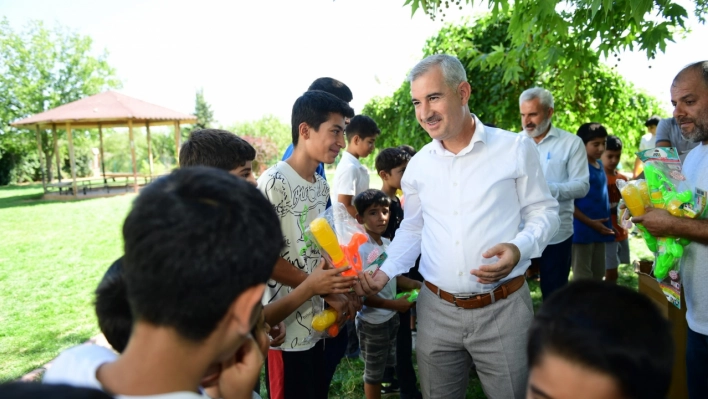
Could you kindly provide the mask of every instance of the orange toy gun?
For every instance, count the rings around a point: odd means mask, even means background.
[[[368,241],[367,235],[360,233],[354,233],[347,245],[340,245],[335,232],[325,218],[320,217],[312,221],[310,225],[310,230],[319,245],[330,256],[335,267],[343,267],[349,265],[353,267],[341,274],[345,276],[356,276],[358,272],[362,270],[362,261],[359,252],[359,247]]]

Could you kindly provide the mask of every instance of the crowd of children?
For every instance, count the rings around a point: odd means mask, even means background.
[[[397,276],[378,295],[361,298],[355,291],[357,276],[343,277],[342,270],[329,267],[318,247],[306,235],[307,225],[329,207],[330,201],[342,204],[363,227],[371,240],[360,249],[363,260],[374,251],[379,255],[366,264],[369,268],[385,261],[387,247],[404,217],[404,198],[397,197],[406,167],[416,150],[404,145],[380,150],[374,162],[383,187],[370,190],[369,171],[359,162],[373,153],[380,131],[371,117],[356,115],[349,105],[351,91],[339,81],[323,77],[295,101],[292,113],[292,146],[282,160],[255,179],[251,167],[256,151],[244,140],[227,131],[213,129],[195,130],[181,148],[179,169],[143,188],[122,228],[126,254],[110,266],[96,290],[95,306],[99,327],[115,351],[87,344],[64,351],[44,376],[44,384],[57,384],[56,398],[73,389],[76,397],[105,397],[100,391],[120,398],[258,398],[260,371],[265,363],[265,385],[270,398],[328,398],[330,382],[349,340],[357,342],[364,365],[364,391],[367,398],[379,398],[393,380],[394,368],[401,398],[421,398],[412,361],[411,318],[416,303],[396,294],[422,288],[421,276]],[[647,299],[624,288],[587,281],[574,283],[558,291],[543,305],[533,324],[528,348],[530,375],[528,398],[571,398],[581,391],[598,393],[589,397],[660,398],[668,389],[671,359],[669,327]],[[623,143],[598,123],[586,123],[576,132],[586,146],[591,188],[586,197],[575,201],[572,271],[575,279],[617,280],[617,265],[628,262],[627,231],[617,224],[616,211],[619,195],[615,181],[626,178],[617,172]],[[313,311],[310,299],[319,295],[337,312],[338,324],[351,323],[339,337],[310,341]],[[9,397],[41,397],[43,390],[9,385],[0,388]],[[342,152],[331,186],[327,183],[322,165],[333,163]]]

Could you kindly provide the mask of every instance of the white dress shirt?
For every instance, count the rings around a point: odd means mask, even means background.
[[[370,179],[368,169],[361,164],[359,160],[347,151],[343,151],[341,158],[336,168],[334,178],[330,188],[333,203],[338,202],[338,195],[348,195],[355,196],[369,188]]]
[[[560,226],[555,236],[551,238],[549,244],[558,244],[568,239],[573,233],[573,223],[574,199],[586,197],[590,187],[587,154],[584,143],[580,137],[551,125],[550,132],[537,144],[532,140],[538,151],[542,169],[551,193],[559,204]]]
[[[440,141],[436,140],[423,147],[409,163],[402,179],[402,187],[406,199],[404,207],[405,218],[387,250],[388,258],[380,269],[391,278],[408,271],[422,251],[419,271],[426,280],[451,293],[464,294],[486,292],[506,281],[524,273],[532,258],[539,257],[559,226],[558,203],[552,196],[546,183],[533,142],[526,137],[499,129],[484,126],[474,114],[476,128],[469,145],[456,155],[444,149]],[[498,243],[512,243],[518,247],[521,255],[519,263],[506,278],[495,284],[482,284],[469,272],[482,264],[482,253]]]

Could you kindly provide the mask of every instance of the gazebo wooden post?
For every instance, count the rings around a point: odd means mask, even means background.
[[[180,122],[179,121],[175,121],[174,127],[174,131],[176,148],[175,157],[176,155],[176,163],[179,167],[179,155],[181,144]]]
[[[102,131],[102,125],[100,122],[98,125],[99,132],[100,146],[100,153],[101,161],[102,175],[104,183],[104,185],[107,189],[107,181],[105,171],[104,149]]]
[[[61,172],[61,166],[59,149],[58,144],[58,137],[56,128],[56,124],[52,124],[52,128],[53,142],[56,161],[57,169],[57,179],[60,184],[62,179]]]
[[[128,119],[129,136],[131,155],[133,172],[134,182],[134,193],[138,193],[137,169],[136,162],[135,145],[134,141],[133,126],[132,119]]]
[[[38,154],[40,165],[40,171],[42,180],[43,188],[45,195],[47,191],[47,175],[45,172],[45,165],[43,157],[42,144],[41,136],[40,131],[38,123],[35,127],[36,136],[38,148]]]
[[[75,199],[78,199],[78,194],[76,178],[76,172],[75,155],[73,143],[73,137],[70,123],[66,123],[66,129],[69,148],[70,163],[71,169],[72,181],[73,195]]]
[[[151,139],[150,126],[149,121],[146,121],[146,133],[148,149],[149,171],[150,176],[151,180],[153,176],[153,161],[151,145]]]

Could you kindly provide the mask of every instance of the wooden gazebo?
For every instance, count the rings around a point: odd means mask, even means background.
[[[69,103],[15,122],[10,125],[17,127],[34,128],[38,146],[44,192],[47,193],[47,185],[51,183],[46,181],[47,174],[44,168],[42,145],[40,129],[51,129],[56,157],[58,176],[60,172],[60,161],[57,140],[57,127],[65,127],[68,144],[72,178],[71,186],[74,198],[78,198],[75,159],[72,132],[72,128],[79,128],[83,129],[98,128],[100,141],[100,157],[103,165],[103,138],[102,129],[113,127],[127,127],[129,131],[134,191],[138,192],[138,176],[137,171],[133,127],[145,126],[147,132],[148,152],[150,175],[153,173],[152,150],[150,136],[150,126],[174,125],[174,133],[177,158],[179,153],[180,144],[180,124],[193,124],[197,122],[196,116],[182,113],[136,99],[113,91],[107,91],[102,93]],[[105,183],[105,164],[102,168],[102,173]]]

